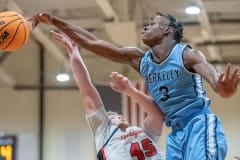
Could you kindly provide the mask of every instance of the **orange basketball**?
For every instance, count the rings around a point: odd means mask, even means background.
[[[0,12],[0,50],[6,51],[10,52],[15,51],[19,49],[25,45],[29,38],[30,32],[30,28],[28,23],[26,19],[20,14],[16,12],[12,11],[7,11],[3,12]]]

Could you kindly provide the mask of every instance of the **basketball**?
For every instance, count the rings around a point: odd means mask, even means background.
[[[24,46],[28,40],[29,38],[30,32],[30,28],[28,23],[26,19],[20,14],[16,12],[12,11],[3,11],[5,12],[0,12],[0,50],[8,52],[12,52],[17,50]]]

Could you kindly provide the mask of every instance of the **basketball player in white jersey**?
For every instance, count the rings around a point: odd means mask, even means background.
[[[67,50],[69,55],[70,61],[77,85],[78,85],[81,97],[82,97],[87,119],[94,136],[96,144],[97,156],[99,160],[163,160],[157,143],[162,132],[163,119],[163,115],[153,101],[143,93],[134,88],[128,79],[115,71],[111,75],[112,81],[111,86],[114,90],[128,95],[136,100],[144,109],[147,115],[143,123],[142,127],[133,126],[129,126],[129,124],[125,117],[114,112],[106,112],[101,98],[98,92],[92,83],[89,74],[82,58],[79,52],[77,45],[64,34],[60,32],[52,32],[54,38],[63,44]]]

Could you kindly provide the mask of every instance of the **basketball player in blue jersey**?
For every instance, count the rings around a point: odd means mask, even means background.
[[[92,83],[85,64],[79,52],[77,45],[64,34],[60,32],[52,32],[53,36],[64,45],[68,52],[73,73],[80,92],[81,98],[83,101],[84,109],[86,113],[86,117],[90,127],[94,135],[98,160],[162,160],[162,156],[157,143],[158,143],[162,131],[163,119],[164,119],[163,115],[156,106],[156,104],[147,96],[135,88],[133,86],[127,78],[120,74],[113,72],[111,75],[112,81],[111,86],[114,90],[128,95],[143,105],[147,115],[143,123],[143,127],[130,126],[127,120],[123,116],[113,112],[106,112],[104,105],[98,92]],[[159,125],[159,128],[154,126]]]
[[[139,49],[134,47],[125,47],[121,48],[111,43],[98,39],[92,34],[81,27],[70,24],[59,18],[46,13],[38,13],[32,17],[32,25],[34,29],[40,22],[46,24],[53,25],[65,33],[80,46],[108,59],[113,61],[130,65],[141,74],[145,81],[148,90],[154,100],[165,114],[166,125],[172,128],[172,132],[168,134],[166,160],[202,160],[209,159],[214,160],[216,159],[221,160],[225,159],[227,148],[224,132],[219,118],[210,111],[210,100],[206,97],[206,93],[203,84],[202,77],[208,82],[214,91],[224,98],[232,97],[236,92],[240,81],[239,68],[231,69],[231,64],[227,64],[224,72],[220,73],[210,64],[199,50],[193,49],[190,46],[180,43],[183,36],[183,28],[182,23],[178,21],[172,16],[159,13],[149,21],[149,25],[145,27],[142,33],[142,41],[151,48],[145,53]]]

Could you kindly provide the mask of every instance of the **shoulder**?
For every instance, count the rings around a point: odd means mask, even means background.
[[[183,56],[184,65],[188,68],[192,68],[193,65],[200,63],[204,61],[206,61],[206,59],[204,55],[200,50],[194,49],[187,47],[186,48],[184,51]]]
[[[106,128],[106,126],[110,123],[110,119],[109,119],[105,109],[103,106],[101,107],[96,111],[90,114],[86,114],[86,116],[89,126],[93,131],[95,133],[98,128]]]
[[[121,48],[123,56],[125,57],[125,61],[136,70],[138,71],[139,69],[139,64],[141,60],[144,55],[144,52],[140,49],[136,47],[123,47],[125,48]]]
[[[144,54],[144,53],[140,48],[134,47],[124,47],[120,49],[122,50],[124,54],[129,54],[134,55],[138,57],[142,57]]]

